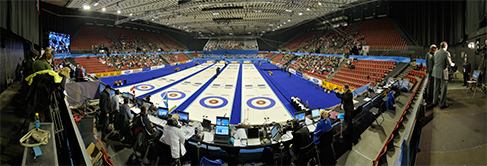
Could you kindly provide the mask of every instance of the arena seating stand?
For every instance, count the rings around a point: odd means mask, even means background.
[[[184,47],[183,47],[166,37],[165,35],[161,34],[154,34],[161,40],[162,40],[163,43],[168,46],[171,51],[184,50]],[[177,49],[177,50],[174,48],[175,46]]]
[[[278,54],[275,58],[274,57],[271,61],[278,63],[280,62],[284,55],[284,53],[282,53]]]
[[[178,53],[176,54],[178,57],[177,61],[180,61],[178,62],[183,61],[190,60],[187,56],[182,53]]]
[[[104,44],[105,46],[109,46],[110,44],[106,38],[104,37],[109,36],[109,35],[105,28],[101,27],[87,26],[83,26],[78,34],[73,38],[71,46],[71,50],[90,50],[92,49],[92,45],[97,45]]]
[[[335,75],[330,82],[341,84],[348,83],[351,87],[358,88],[363,86],[369,83],[375,84],[377,82],[382,82],[385,73],[388,73],[390,69],[394,69],[395,65],[395,61],[386,61],[364,60],[357,60],[357,62],[351,62],[355,65],[355,69],[349,69],[349,65],[344,65]]]
[[[405,50],[407,45],[404,39],[400,36],[399,32],[395,29],[389,18],[381,19],[367,21],[363,22],[361,26],[357,30],[359,33],[359,35],[364,35],[367,45],[370,46],[370,49],[386,49]]]
[[[157,44],[157,46],[162,46],[162,43],[154,36],[155,35],[149,32],[137,31],[136,33],[141,37],[146,39],[153,43]]]
[[[313,33],[311,32],[307,32],[303,34],[294,40],[292,41],[288,44],[282,47],[284,49],[290,49],[291,51],[295,49],[298,44],[310,35],[310,33]]]
[[[86,69],[86,73],[91,73],[89,74],[95,73],[99,73],[115,71],[114,67],[109,67],[108,65],[100,63],[99,61],[100,60],[95,57],[88,59],[85,57],[75,57],[74,60],[75,61]]]
[[[132,30],[125,29],[113,28],[109,28],[112,33],[113,33],[115,37],[119,37],[123,35],[128,36],[130,38],[135,39],[137,38],[136,34],[131,31]]]

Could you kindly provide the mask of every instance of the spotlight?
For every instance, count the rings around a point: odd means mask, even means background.
[[[468,48],[473,49],[475,49],[475,43],[474,42],[470,42],[469,44],[468,42]]]
[[[118,11],[117,9],[117,13],[120,14],[121,12],[120,8]]]
[[[88,10],[90,9],[90,6],[88,5],[83,5],[83,9]]]
[[[318,4],[318,5],[322,5],[320,1]]]
[[[104,7],[103,6],[102,11],[106,11],[106,8]]]
[[[288,20],[289,23],[291,20]]]
[[[134,14],[131,13],[128,15],[132,16]]]

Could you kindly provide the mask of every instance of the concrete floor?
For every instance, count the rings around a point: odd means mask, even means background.
[[[459,81],[448,84],[447,103],[451,106],[443,110],[436,107],[425,112],[426,116],[425,122],[419,144],[420,151],[417,155],[416,165],[487,165],[487,116],[487,104],[486,95],[481,92],[477,92],[475,97],[473,97],[473,92],[466,92],[466,87]]]

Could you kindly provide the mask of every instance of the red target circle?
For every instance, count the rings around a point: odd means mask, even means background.
[[[261,105],[267,104],[266,103],[266,102],[262,100],[260,100],[255,103]]]
[[[209,103],[212,104],[216,104],[220,101],[216,100],[212,99],[214,100],[210,100]]]
[[[172,93],[168,95],[171,97],[176,97],[178,95],[174,93]]]
[[[149,87],[145,86],[142,86],[139,88],[143,89],[147,89]]]

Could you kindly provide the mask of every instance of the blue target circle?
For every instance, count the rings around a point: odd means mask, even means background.
[[[276,102],[272,99],[267,97],[255,97],[253,98],[252,98],[247,101],[247,105],[252,108],[255,109],[268,109],[273,107],[273,105],[274,107]],[[271,103],[267,106],[263,107],[259,107],[252,104],[253,99],[254,100],[258,100],[256,99],[265,99],[270,101]]]
[[[217,96],[210,96],[206,97],[200,100],[200,105],[202,105],[204,107],[214,109],[221,108],[227,105],[228,104],[228,100],[225,99],[225,98]],[[222,100],[223,102],[222,104],[213,106],[208,105],[205,103],[205,99],[206,100],[211,98],[216,98]]]
[[[181,95],[180,97],[174,98],[169,98],[172,97],[168,95],[168,100],[179,100],[185,97],[187,95],[183,92],[179,91],[166,91],[165,93],[164,91],[161,95],[161,97],[165,98],[164,97],[166,93],[170,94],[171,93],[177,93]]]
[[[135,89],[141,91],[147,91],[151,90],[155,88],[153,85],[145,84],[141,84],[136,86],[135,85]]]

